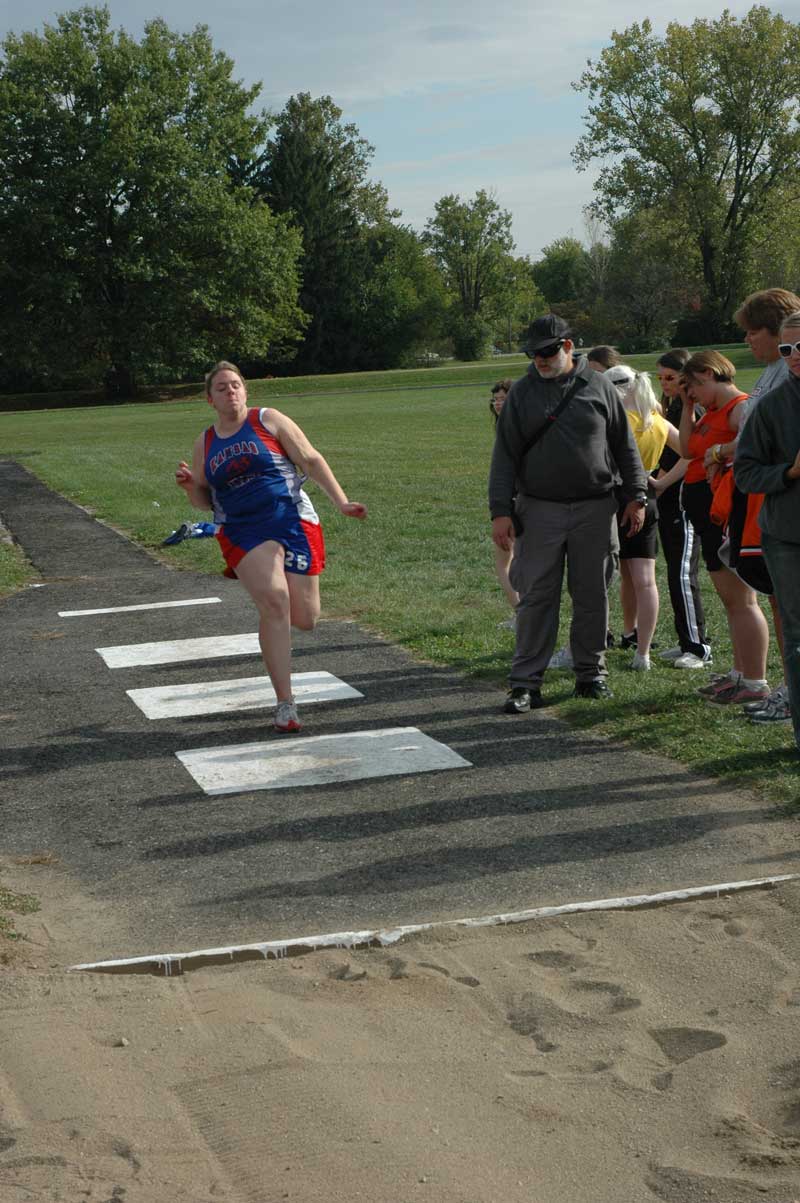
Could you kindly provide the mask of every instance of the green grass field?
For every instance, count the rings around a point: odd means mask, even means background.
[[[485,485],[492,440],[487,385],[500,376],[521,374],[525,360],[498,359],[484,364],[443,367],[422,372],[371,374],[372,388],[361,378],[325,377],[326,388],[303,388],[301,379],[252,382],[248,393],[251,403],[275,403],[293,417],[325,454],[351,498],[367,503],[371,515],[365,524],[342,519],[312,485],[311,491],[325,524],[329,563],[323,581],[323,612],[329,616],[351,616],[431,662],[451,664],[469,676],[504,685],[513,636],[496,625],[508,613],[493,574]],[[192,442],[212,416],[199,389],[196,399],[111,407],[0,414],[2,456],[17,459],[57,491],[76,501],[174,566],[217,573],[222,562],[214,540],[196,540],[161,549],[163,537],[192,515],[172,479],[176,462],[190,454]],[[800,808],[800,785],[790,727],[758,729],[735,713],[706,706],[693,692],[705,674],[682,673],[660,663],[649,675],[624,670],[630,654],[612,650],[608,657],[615,700],[597,706],[571,700],[572,675],[551,672],[544,691],[567,720],[608,738],[627,740],[731,781],[732,786],[752,785],[780,802]],[[730,653],[724,616],[709,582],[704,591],[717,666],[729,667]],[[745,347],[724,349],[738,364],[737,380],[746,391],[760,371]],[[15,588],[25,565],[18,556],[10,566],[0,553],[0,587]],[[657,637],[662,649],[675,643],[666,587]],[[639,369],[653,368],[656,356],[629,358]],[[774,647],[769,678],[776,683],[781,674]],[[619,606],[614,595],[612,626],[620,632]],[[564,604],[561,636],[565,642],[570,606]]]

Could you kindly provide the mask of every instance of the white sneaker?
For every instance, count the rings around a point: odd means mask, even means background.
[[[510,617],[501,621],[497,625],[499,629],[505,629],[514,631],[516,626],[516,613],[512,613]]]
[[[571,669],[574,667],[572,654],[570,647],[564,647],[555,652],[548,663],[548,668],[555,669]]]
[[[296,706],[293,702],[283,701],[278,703],[273,723],[275,731],[281,733],[295,733],[300,731],[302,727],[298,717]]]
[[[651,661],[649,655],[640,655],[638,651],[634,651],[633,657],[630,666],[631,670],[636,671],[650,671],[652,667]]]
[[[677,646],[659,653],[659,657],[664,660],[673,661],[681,657],[683,654],[681,647]]]
[[[685,652],[673,660],[673,667],[680,669],[686,669],[691,670],[708,668],[712,666],[713,662],[711,658],[704,659],[690,652]]]

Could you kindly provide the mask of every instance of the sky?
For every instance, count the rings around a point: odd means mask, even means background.
[[[662,5],[643,6],[640,0],[596,0],[594,5],[541,0],[350,0],[225,0],[108,0],[113,24],[139,36],[145,21],[159,15],[175,30],[186,31],[201,23],[208,26],[215,46],[235,60],[237,77],[247,84],[262,82],[261,105],[278,113],[291,94],[329,95],[375,148],[370,174],[386,186],[392,206],[402,211],[402,220],[421,231],[441,196],[454,193],[466,200],[481,188],[493,191],[501,207],[511,212],[517,252],[536,259],[547,244],[564,235],[586,238],[584,209],[592,200],[593,171],[576,172],[570,153],[583,132],[587,98],[570,86],[609,41],[610,34],[648,16],[658,32],[669,19],[688,24],[697,17],[718,18],[725,0],[672,0],[668,10]],[[74,4],[51,4],[43,0],[0,0],[1,33],[37,30]],[[780,10],[787,19],[800,19],[800,0],[787,0]],[[732,14],[742,17],[752,4],[727,3]]]

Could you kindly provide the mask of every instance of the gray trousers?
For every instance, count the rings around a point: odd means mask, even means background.
[[[800,543],[789,543],[762,532],[762,551],[772,582],[782,622],[785,654],[786,679],[795,740],[800,750]]]
[[[605,653],[608,618],[608,585],[613,576],[618,547],[616,519],[617,503],[615,496],[574,502],[551,502],[518,494],[515,507],[525,529],[515,542],[509,580],[521,596],[516,618],[516,643],[510,676],[510,685],[539,688],[556,644],[565,561],[567,568],[567,583],[573,610],[570,641],[576,677],[579,682],[590,682],[606,676]]]

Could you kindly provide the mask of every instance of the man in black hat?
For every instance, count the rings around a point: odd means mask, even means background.
[[[493,542],[502,549],[515,546],[510,578],[520,597],[516,626],[516,641],[505,711],[515,715],[543,705],[541,682],[557,640],[564,560],[573,610],[570,640],[576,677],[575,696],[589,698],[611,697],[606,681],[605,652],[608,615],[607,587],[617,546],[616,519],[620,496],[624,504],[621,527],[629,535],[641,529],[646,503],[646,475],[621,401],[614,385],[589,367],[583,355],[574,362],[570,327],[562,318],[550,313],[532,322],[525,350],[533,361],[526,375],[512,385],[499,419],[490,475],[489,494]]]

